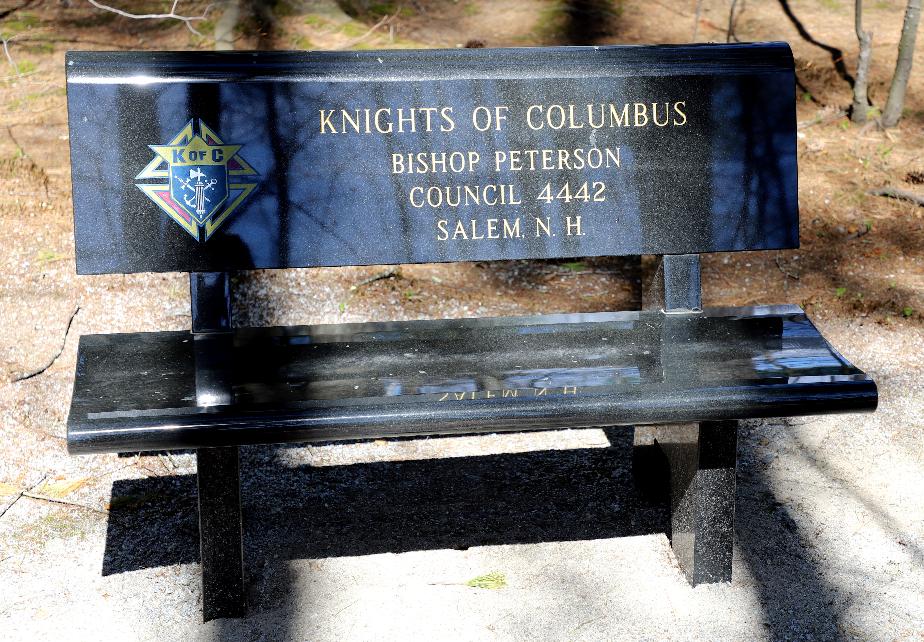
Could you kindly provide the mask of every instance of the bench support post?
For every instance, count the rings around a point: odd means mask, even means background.
[[[707,421],[678,425],[647,426],[636,430],[636,443],[654,440],[668,461],[671,517],[670,541],[678,561],[692,585],[731,581],[733,543],[737,437],[737,421]],[[675,335],[683,330],[683,317],[701,310],[701,271],[699,254],[667,255],[659,257],[652,282],[642,295],[645,309],[660,309],[664,314],[665,332],[669,330]],[[684,369],[675,366],[669,354],[663,355],[661,375],[665,381],[683,375]]]
[[[668,460],[670,474],[671,545],[681,567],[692,585],[732,581],[737,433],[737,421],[715,421],[689,424],[646,427]]]
[[[192,272],[190,276],[190,292],[192,329],[193,333],[208,332],[227,332],[231,330],[231,308],[230,275],[226,272]]]
[[[662,310],[674,313],[695,311],[701,309],[701,277],[700,258],[698,254],[666,255],[658,257],[652,279],[643,290],[643,308],[647,310]]]
[[[239,450],[236,446],[215,448],[201,448],[197,450],[197,466],[201,565],[203,596],[203,617],[205,621],[228,617],[243,617],[246,613],[242,536],[242,521],[240,495]],[[197,406],[204,407],[225,405],[232,402],[229,356],[231,352],[231,312],[230,277],[228,273],[190,273],[191,320],[194,343]]]
[[[203,621],[228,617],[243,617],[246,613],[246,604],[244,582],[239,470],[239,454],[237,446],[197,449],[197,468],[199,503],[200,551],[203,594]]]

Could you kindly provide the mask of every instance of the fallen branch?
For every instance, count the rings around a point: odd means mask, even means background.
[[[166,462],[169,463],[169,468],[165,463],[164,467],[174,472],[178,470],[179,467],[173,459],[169,452],[164,452],[163,454],[159,454],[158,456],[162,463]]]
[[[90,476],[85,478],[86,481],[97,479],[114,474],[126,468],[133,467],[139,462],[140,455],[136,455],[131,458],[132,460],[130,463],[108,470]]]
[[[917,205],[924,207],[924,197],[918,195],[908,191],[892,187],[884,186],[884,187],[868,190],[868,194],[876,196],[882,196],[895,199],[908,201]]]
[[[399,14],[395,13],[396,14],[385,16],[369,29],[366,33],[352,41],[351,41],[340,47],[338,49],[343,50],[350,49],[363,41],[370,36],[381,27],[391,22]]]
[[[848,114],[845,110],[838,110],[826,115],[820,114],[808,121],[802,121],[797,124],[797,129],[804,129],[820,124],[826,124],[835,120],[842,118]]]
[[[189,31],[198,36],[204,36],[192,26],[192,22],[205,20],[212,5],[207,5],[201,16],[190,17],[177,14],[176,10],[179,0],[174,0],[171,9],[169,13],[149,14],[135,14],[107,5],[103,4],[97,0],[87,0],[88,3],[97,8],[106,11],[128,18],[137,20],[150,19],[168,19],[180,21],[186,26]]]
[[[551,280],[558,277],[578,277],[588,275],[606,275],[621,274],[625,271],[617,269],[612,270],[598,269],[587,269],[583,270],[577,270],[555,271],[545,273],[545,280]]]
[[[3,510],[0,514],[0,519],[27,493],[41,485],[47,478],[47,474],[34,485],[27,490],[20,490],[16,496]]]
[[[63,43],[87,45],[96,45],[111,49],[134,50],[138,48],[136,46],[120,44],[108,41],[87,39],[74,37],[49,37],[29,36],[17,37],[16,43],[27,46],[31,43]]]
[[[39,74],[38,70],[34,70],[32,71],[6,76],[0,76],[0,83],[9,81],[18,80]],[[38,83],[36,80],[36,84],[42,84],[48,86],[52,86],[52,83]]]
[[[354,292],[360,288],[380,280],[398,277],[400,277],[400,268],[392,268],[372,276],[351,286],[349,291]]]
[[[33,493],[28,491],[23,491],[21,496],[35,500],[64,505],[83,509],[89,511],[105,515],[108,515],[109,511],[82,504],[61,499]]]
[[[692,15],[674,7],[659,1],[660,0],[650,0],[655,4],[656,4],[669,11],[677,15],[688,18]]]
[[[64,333],[64,337],[62,341],[61,346],[57,352],[45,366],[25,375],[21,375],[13,379],[13,383],[27,380],[37,376],[43,373],[52,366],[57,359],[62,354],[65,347],[67,338],[73,322],[81,307],[77,306],[74,310],[69,319]]]
[[[12,125],[7,125],[7,133],[10,139],[17,149],[20,158],[24,159],[29,162],[30,169],[36,171],[41,177],[46,199],[49,197],[49,189],[48,191],[49,178],[48,174],[42,166],[37,163],[26,151],[16,138],[13,133]]]
[[[781,256],[777,254],[775,262],[779,270],[786,276],[795,280],[800,280],[800,276],[790,272],[784,267],[782,263]]]
[[[15,12],[29,7],[29,5],[34,4],[35,0],[25,0],[22,4],[13,7],[2,11],[0,11],[0,21],[6,18]]]
[[[0,520],[5,515],[7,511],[13,507],[19,500],[24,494],[26,492],[21,490],[16,496],[3,510],[0,514]]]

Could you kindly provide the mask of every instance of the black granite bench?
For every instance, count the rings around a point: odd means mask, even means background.
[[[792,305],[701,309],[699,253],[798,247],[798,212],[793,60],[788,45],[774,43],[749,45],[323,53],[70,53],[66,61],[78,273],[189,272],[192,331],[82,336],[68,427],[68,447],[72,454],[197,449],[205,618],[245,613],[238,456],[240,445],[603,426],[645,426],[670,461],[672,545],[692,584],[731,580],[737,420],[750,418],[874,410],[877,386],[828,344],[799,307]],[[260,328],[234,328],[229,273],[249,269],[591,256],[656,255],[660,262],[646,311],[491,318]]]

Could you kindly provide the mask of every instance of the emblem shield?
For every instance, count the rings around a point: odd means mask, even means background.
[[[170,164],[170,190],[172,200],[199,223],[203,224],[215,214],[228,197],[228,180],[226,164],[199,165]]]

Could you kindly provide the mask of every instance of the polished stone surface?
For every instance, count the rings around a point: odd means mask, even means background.
[[[668,459],[671,517],[671,528],[669,536],[674,553],[688,580],[693,586],[704,583],[727,582],[732,581],[732,565],[736,474],[737,420],[648,427],[648,432]]]
[[[243,558],[242,521],[240,495],[239,451],[237,447],[203,448],[197,451],[197,473],[201,570],[203,590],[203,616],[205,621],[227,617],[243,617],[246,613],[246,595]]]
[[[68,101],[78,273],[165,271],[218,272],[235,269],[608,255],[677,254],[798,246],[795,88],[792,53],[785,43],[408,51],[249,53],[69,52],[67,59]],[[188,165],[190,149],[169,147],[189,143],[197,134],[219,161]],[[447,172],[429,154],[457,154],[457,172],[449,155]],[[433,171],[419,172],[422,153]],[[194,177],[203,177],[200,201]]]
[[[231,288],[230,275],[225,272],[190,273],[191,324],[193,332],[216,332],[229,331],[231,327]]]
[[[626,312],[507,318],[393,322],[281,328],[244,328],[229,334],[192,336],[188,331],[81,336],[75,387],[67,428],[70,452],[131,451],[254,443],[272,443],[403,435],[681,422],[873,410],[878,396],[874,382],[830,347],[798,306],[710,309],[698,314]],[[197,369],[214,368],[214,359],[200,347],[211,343],[227,362],[231,400],[197,404]]]

